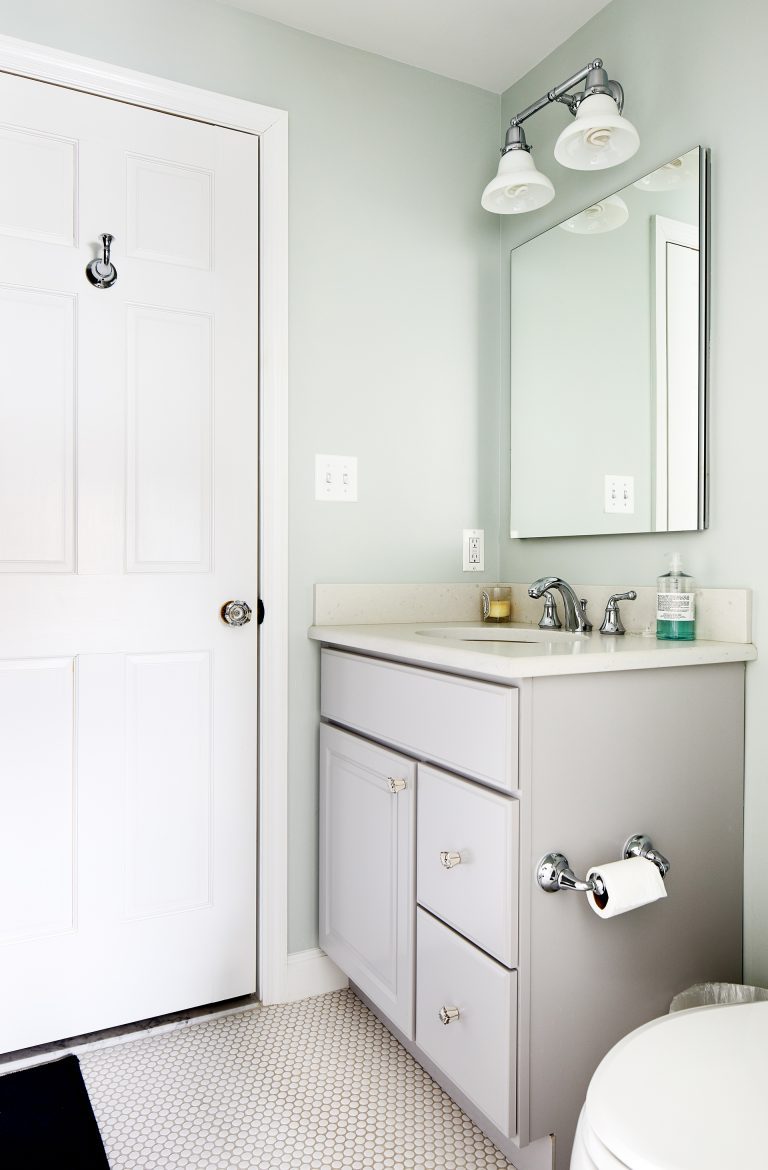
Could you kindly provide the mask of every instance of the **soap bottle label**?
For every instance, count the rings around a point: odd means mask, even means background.
[[[688,593],[680,592],[658,592],[657,597],[657,621],[695,621],[695,596],[693,592]]]

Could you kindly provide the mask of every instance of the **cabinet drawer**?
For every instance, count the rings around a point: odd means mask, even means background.
[[[415,904],[414,846],[415,805],[415,765],[412,761],[332,727],[322,726],[320,741],[320,946],[410,1040],[414,1034],[414,926]]]
[[[516,972],[507,970],[419,908],[417,912],[417,982],[416,1043],[505,1135],[512,1137],[516,1130],[516,1053],[517,999]],[[458,1009],[458,1017],[445,1025],[440,1018],[441,1008]]]
[[[505,791],[512,791],[517,785],[518,694],[516,689],[330,650],[322,650],[321,712],[324,717],[399,747],[420,759],[426,759]]]
[[[421,764],[418,771],[417,872],[417,897],[420,904],[509,967],[517,966],[518,926],[518,865],[519,809],[517,800]]]

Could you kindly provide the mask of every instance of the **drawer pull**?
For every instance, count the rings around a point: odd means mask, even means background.
[[[448,1007],[444,1005],[439,1009],[439,1019],[444,1025],[448,1025],[453,1021],[459,1019],[460,1013],[458,1008],[454,1007]]]
[[[406,788],[406,781],[401,778],[395,778],[389,777],[388,782],[390,790],[394,795],[402,791]]]
[[[449,869],[461,864],[462,860],[461,854],[457,852],[442,851],[440,854],[440,860],[441,864],[444,868]]]

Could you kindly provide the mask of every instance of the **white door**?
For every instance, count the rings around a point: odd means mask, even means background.
[[[228,627],[219,614],[224,601],[241,598],[257,608],[257,141],[255,137],[7,75],[0,75],[0,617],[0,1052],[255,991],[257,623]],[[99,254],[100,233],[112,233],[116,284],[99,290],[86,280],[86,264]]]

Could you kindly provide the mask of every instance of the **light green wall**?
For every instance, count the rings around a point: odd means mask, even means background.
[[[501,318],[505,321],[508,307],[506,256],[510,247],[569,215],[614,186],[622,185],[699,142],[712,148],[711,527],[706,533],[681,536],[637,536],[511,541],[502,507],[500,572],[503,579],[524,580],[553,572],[579,583],[609,581],[651,586],[669,551],[680,548],[687,567],[703,586],[748,586],[755,590],[754,638],[759,649],[768,631],[760,600],[768,585],[768,547],[763,534],[768,501],[768,463],[765,456],[768,397],[764,392],[766,323],[765,258],[768,254],[768,219],[764,213],[768,158],[760,148],[763,114],[763,79],[768,38],[768,7],[753,0],[736,0],[726,6],[714,0],[615,0],[502,98],[503,121],[597,54],[626,88],[626,114],[640,130],[640,154],[607,176],[566,171],[552,160],[552,147],[567,114],[560,108],[549,108],[528,124],[538,166],[550,175],[558,192],[553,203],[538,213],[505,221],[502,229]],[[759,661],[748,668],[746,811],[746,978],[768,984],[768,897],[761,854],[768,830],[768,671]],[[508,368],[506,331],[502,329],[502,385]],[[502,467],[507,463],[507,419],[502,420]],[[501,499],[507,499],[506,472]]]
[[[316,785],[317,649],[307,641],[314,581],[444,581],[461,579],[460,528],[484,526],[489,536],[488,577],[495,576],[498,523],[498,223],[479,208],[479,194],[497,151],[499,96],[301,33],[224,5],[194,0],[0,0],[0,32],[283,109],[290,114],[290,603],[289,948],[296,951],[316,945]],[[359,456],[359,504],[335,505],[313,502],[315,452]]]

